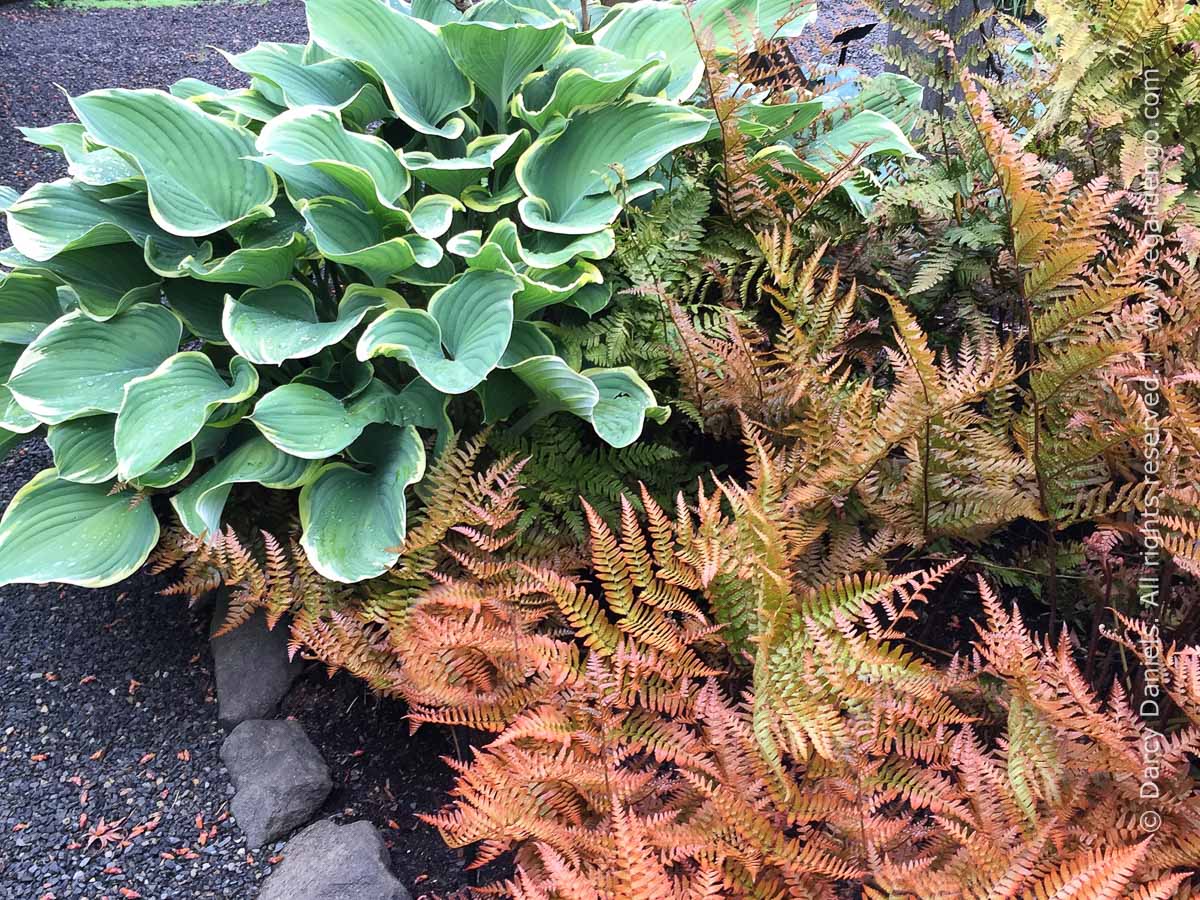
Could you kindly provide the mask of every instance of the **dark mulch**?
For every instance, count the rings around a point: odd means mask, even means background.
[[[18,900],[122,897],[121,888],[148,899],[252,898],[278,847],[248,855],[237,827],[225,818],[231,788],[217,753],[224,736],[216,724],[206,612],[157,594],[165,580],[140,576],[108,589],[11,586],[0,590],[0,897]],[[59,156],[24,142],[15,126],[50,124],[72,118],[59,84],[73,94],[104,86],[165,86],[187,75],[230,87],[246,82],[209,45],[240,51],[261,40],[302,41],[307,37],[302,3],[295,0],[158,9],[82,11],[39,7],[27,1],[0,6],[0,182],[19,189],[66,174]],[[460,853],[446,848],[434,830],[417,822],[412,812],[440,808],[451,776],[438,757],[454,752],[447,732],[427,728],[411,739],[400,705],[378,700],[349,678],[328,679],[316,668],[297,683],[284,711],[300,719],[332,768],[336,788],[322,814],[371,820],[391,846],[394,870],[415,896],[434,891],[444,894],[468,883]],[[32,440],[0,465],[0,509],[29,477],[52,462],[43,443]],[[117,823],[111,844],[87,843],[102,823]],[[0,216],[0,248],[9,242]]]

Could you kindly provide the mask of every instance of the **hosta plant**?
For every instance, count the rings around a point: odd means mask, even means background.
[[[0,583],[60,581],[95,586],[120,580],[141,566],[160,532],[149,493],[166,492],[181,524],[195,536],[217,534],[228,497],[238,483],[298,492],[303,547],[315,569],[327,578],[351,583],[382,574],[394,563],[405,534],[407,491],[424,477],[427,446],[442,447],[451,432],[509,418],[521,429],[549,413],[572,413],[612,447],[626,446],[668,411],[631,367],[575,370],[554,343],[557,317],[599,313],[610,295],[599,263],[614,250],[613,226],[623,209],[669,184],[674,154],[715,137],[721,128],[703,90],[705,59],[734,45],[744,28],[794,36],[814,14],[779,0],[700,0],[692,5],[648,0],[616,7],[590,32],[549,0],[487,0],[462,14],[449,3],[310,0],[307,45],[266,43],[226,59],[251,79],[249,88],[231,91],[188,78],[165,90],[109,89],[70,98],[79,122],[25,130],[28,139],[64,154],[70,177],[0,196],[14,246],[1,253],[0,314],[5,401],[0,428],[7,445],[43,428],[55,462],[18,492],[0,524]],[[807,96],[789,104],[740,106],[747,135],[816,178],[836,165],[839,130],[856,121],[852,150],[911,151],[898,128],[876,111],[848,109],[835,120],[825,99]]]

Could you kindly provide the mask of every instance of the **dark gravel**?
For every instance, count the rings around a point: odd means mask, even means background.
[[[301,0],[272,0],[268,3],[209,3],[188,7],[78,11],[60,7],[42,7],[32,0],[0,5],[0,183],[22,191],[38,181],[50,181],[66,174],[61,155],[27,143],[16,126],[43,126],[74,119],[63,91],[72,96],[102,87],[166,87],[183,77],[193,77],[226,87],[246,86],[248,77],[231,68],[213,46],[238,53],[261,41],[305,41],[308,33]],[[7,232],[0,218],[0,248],[8,244]]]
[[[138,576],[112,588],[91,591],[60,586],[0,588],[0,899],[13,900],[220,898],[251,900],[281,844],[250,855],[226,808],[233,789],[217,754],[224,736],[217,724],[207,634],[207,611],[158,594],[166,579]],[[163,86],[188,75],[229,87],[246,83],[209,45],[240,51],[261,40],[304,41],[306,34],[303,4],[295,0],[158,9],[79,11],[41,7],[26,0],[0,6],[0,183],[19,189],[66,174],[59,156],[23,141],[16,125],[46,125],[72,118],[60,85],[72,95],[103,86]],[[410,813],[440,808],[451,777],[437,757],[454,751],[445,731],[426,729],[410,739],[400,705],[377,700],[346,676],[329,681],[318,668],[298,681],[284,711],[300,719],[331,767],[336,787],[322,814],[369,819],[385,834],[397,874],[417,898],[432,890],[444,895],[467,883],[460,856]],[[34,439],[0,463],[0,508],[6,507],[16,489],[51,461],[44,443]],[[0,216],[0,248],[9,242]]]

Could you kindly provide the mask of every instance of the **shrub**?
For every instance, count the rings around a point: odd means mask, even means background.
[[[679,150],[720,137],[727,154],[736,143],[738,179],[758,185],[770,172],[827,193],[846,155],[860,168],[864,152],[913,153],[903,133],[877,110],[811,97],[773,106],[743,96],[708,110],[698,90],[749,20],[734,0],[622,5],[586,34],[572,15],[543,0],[528,6],[489,0],[461,14],[448,3],[418,2],[410,9],[376,0],[311,0],[309,45],[263,44],[227,59],[252,78],[249,89],[223,90],[190,78],[160,90],[100,89],[70,100],[81,122],[25,130],[30,140],[63,152],[72,177],[0,196],[14,243],[0,258],[12,270],[0,284],[5,321],[5,447],[44,426],[56,463],[20,490],[0,524],[0,582],[55,580],[93,586],[119,581],[141,565],[160,533],[149,494],[163,491],[192,535],[218,534],[229,493],[243,483],[299,492],[300,544],[318,573],[345,583],[381,575],[394,564],[405,534],[409,489],[422,481],[430,435],[440,451],[453,429],[517,418],[517,433],[551,412],[572,413],[612,447],[625,447],[669,412],[630,365],[580,368],[560,323],[577,323],[605,307],[612,289],[598,264],[613,252],[616,219],[669,184]],[[777,2],[755,7],[783,37],[797,33],[814,13]]]

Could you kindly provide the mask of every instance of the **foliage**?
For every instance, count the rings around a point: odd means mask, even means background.
[[[0,579],[107,584],[136,570],[154,542],[146,508],[122,517],[117,500],[104,501],[108,541],[91,540],[57,509],[128,490],[135,497],[166,489],[183,525],[195,536],[217,535],[230,485],[251,482],[300,493],[301,545],[317,572],[345,583],[378,576],[394,564],[405,530],[408,488],[422,480],[429,432],[441,450],[455,421],[499,422],[522,412],[518,430],[557,410],[573,413],[616,449],[635,442],[647,418],[661,422],[667,414],[642,376],[660,374],[646,354],[628,346],[645,319],[638,310],[616,309],[598,336],[579,320],[602,310],[612,289],[597,264],[614,251],[614,223],[627,210],[626,234],[620,261],[628,265],[632,246],[669,280],[698,248],[707,187],[667,193],[684,212],[636,208],[669,183],[683,148],[706,141],[715,121],[700,89],[717,56],[737,44],[752,21],[730,0],[622,5],[585,35],[573,14],[545,2],[530,8],[492,0],[461,13],[448,4],[389,5],[375,0],[310,0],[310,44],[262,44],[227,60],[252,78],[249,89],[228,91],[188,78],[166,91],[97,90],[70,101],[81,122],[24,130],[29,140],[64,153],[72,177],[2,197],[14,244],[0,259],[11,271],[0,284],[7,322],[5,441],[45,427],[56,465],[13,509],[5,530],[43,551],[0,540]],[[797,144],[795,113],[811,123],[825,107],[810,99],[788,106],[745,105],[739,119],[760,147],[779,137],[781,152],[819,183],[848,126],[888,153],[912,150],[895,125],[878,113],[858,112]],[[767,4],[753,13],[796,35],[814,12]],[[646,248],[670,242],[675,262]]]

